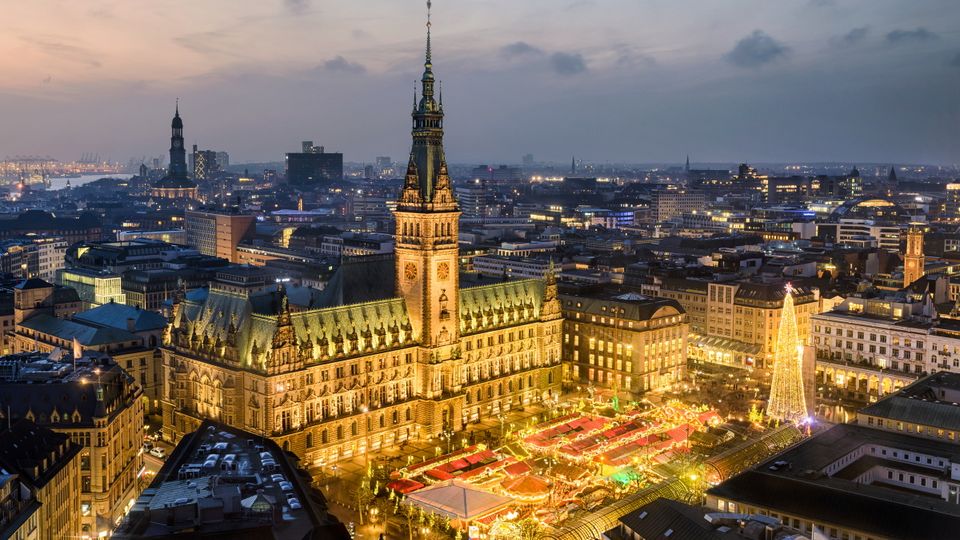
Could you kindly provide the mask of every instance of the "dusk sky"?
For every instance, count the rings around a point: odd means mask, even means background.
[[[528,151],[539,160],[568,161],[573,154],[588,162],[680,162],[688,152],[693,161],[842,161],[957,164],[960,160],[960,6],[953,0],[435,0],[433,7],[434,67],[443,86],[447,153],[451,163],[515,163]],[[306,139],[344,153],[346,161],[371,161],[379,154],[402,160],[409,150],[410,111],[414,84],[422,71],[425,7],[421,0],[160,0],[154,1],[32,0],[4,3],[0,26],[0,116],[0,158],[30,154],[69,160],[88,152],[122,161],[166,154],[175,98],[179,96],[187,144],[230,152],[232,162],[279,160]]]

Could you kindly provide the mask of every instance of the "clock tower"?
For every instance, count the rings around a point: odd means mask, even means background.
[[[904,256],[904,287],[907,287],[917,280],[924,276],[925,272],[924,239],[924,234],[923,229],[918,226],[911,225],[907,231],[906,250]]]
[[[417,392],[420,397],[417,416],[422,429],[421,436],[431,436],[459,425],[460,411],[458,394],[461,389],[459,370],[460,346],[458,247],[458,222],[460,211],[454,198],[443,148],[443,119],[442,96],[435,97],[435,79],[432,68],[429,9],[428,1],[427,37],[424,70],[421,80],[421,95],[418,102],[415,94],[412,115],[412,145],[403,187],[394,215],[396,224],[395,249],[397,295],[404,299],[414,338],[420,343],[417,361]]]
[[[431,56],[430,25],[428,17],[425,63],[421,80],[422,94],[412,112],[412,145],[403,189],[395,211],[396,231],[396,289],[399,296],[404,297],[415,337],[425,346],[436,347],[458,342],[459,337],[458,294],[459,287],[458,266],[458,220],[460,211],[454,198],[443,148],[443,118],[442,99],[436,100]]]

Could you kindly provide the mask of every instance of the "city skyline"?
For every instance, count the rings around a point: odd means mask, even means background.
[[[745,1],[697,8],[705,16],[688,17],[692,4],[570,2],[554,9],[552,3],[533,1],[519,7],[500,2],[434,5],[434,39],[444,50],[437,75],[454,99],[447,146],[451,162],[515,161],[529,151],[539,159],[562,162],[571,153],[593,162],[677,162],[688,153],[698,162],[842,161],[956,164],[959,108],[951,92],[960,78],[959,34],[938,16],[949,3],[935,0],[903,6],[895,2],[833,2],[820,0],[784,6]],[[0,111],[13,128],[0,135],[0,155],[49,154],[64,160],[88,151],[124,161],[131,156],[159,156],[165,148],[164,126],[177,96],[181,98],[187,145],[222,148],[242,161],[277,161],[307,138],[345,155],[346,161],[367,161],[378,155],[401,155],[412,91],[416,61],[424,46],[404,30],[423,21],[422,2],[365,3],[362,7],[328,6],[304,0],[244,6],[165,4],[144,9],[109,2],[81,7],[42,2],[13,6],[1,43],[10,52],[6,82],[0,84]]]

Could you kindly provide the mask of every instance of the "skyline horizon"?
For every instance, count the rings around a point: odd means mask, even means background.
[[[497,17],[499,0],[488,6],[458,6],[458,10],[434,10],[437,79],[448,83],[448,147],[454,162],[512,161],[515,147],[561,164],[564,154],[595,156],[590,163],[665,163],[660,156],[703,153],[702,163],[737,163],[729,155],[753,155],[756,163],[898,163],[953,167],[960,163],[955,142],[960,139],[960,105],[949,90],[960,77],[960,32],[944,26],[935,15],[945,0],[925,0],[911,12],[891,2],[809,2],[801,6],[769,8],[756,0],[738,0],[739,5],[759,5],[755,21],[741,22],[727,10],[705,8],[717,20],[705,27],[671,7],[635,6],[623,0],[609,1],[681,32],[636,35],[635,28],[591,2],[573,2],[551,11],[539,0],[522,6],[544,28],[516,30]],[[334,9],[335,15],[306,1],[282,5],[280,14],[249,8],[237,15],[188,5],[179,12],[155,11],[158,17],[176,20],[175,31],[203,24],[201,19],[176,14],[238,16],[247,24],[263,22],[265,35],[310,32],[314,42],[331,39],[332,57],[309,68],[289,66],[295,56],[277,56],[291,39],[260,51],[261,44],[231,41],[243,33],[233,27],[175,37],[150,79],[138,69],[129,81],[129,60],[149,52],[107,44],[113,57],[100,60],[98,48],[46,37],[30,40],[18,26],[13,51],[63,68],[64,82],[48,73],[35,88],[23,86],[33,68],[8,59],[11,77],[0,85],[0,113],[18,128],[0,134],[0,156],[59,155],[161,156],[164,152],[164,126],[170,114],[155,104],[178,96],[184,107],[186,145],[225,151],[248,163],[274,161],[306,138],[346,155],[399,155],[409,127],[402,80],[414,81],[422,58],[424,16],[422,2]],[[616,43],[603,46],[582,35],[560,44],[553,33],[575,19],[581,29],[605,29]],[[105,4],[105,8],[75,13],[108,28],[120,19],[126,6]],[[310,23],[321,24],[364,21],[347,36],[317,37]],[[805,19],[820,35],[784,37],[796,31],[778,21],[785,14]],[[863,24],[843,34],[839,25],[851,19]],[[730,45],[726,54],[708,39],[713,35]],[[39,1],[18,11],[43,10],[47,4]],[[464,13],[478,18],[463,22]]]

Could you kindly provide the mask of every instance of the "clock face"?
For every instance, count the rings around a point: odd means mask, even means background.
[[[447,279],[449,275],[449,265],[445,262],[441,262],[437,268],[437,273],[438,279],[443,280]]]
[[[179,148],[181,145],[180,141],[176,140],[175,140],[173,144],[174,148]]]
[[[411,263],[407,263],[404,267],[404,275],[407,280],[414,280],[417,276],[417,268],[415,264]]]

